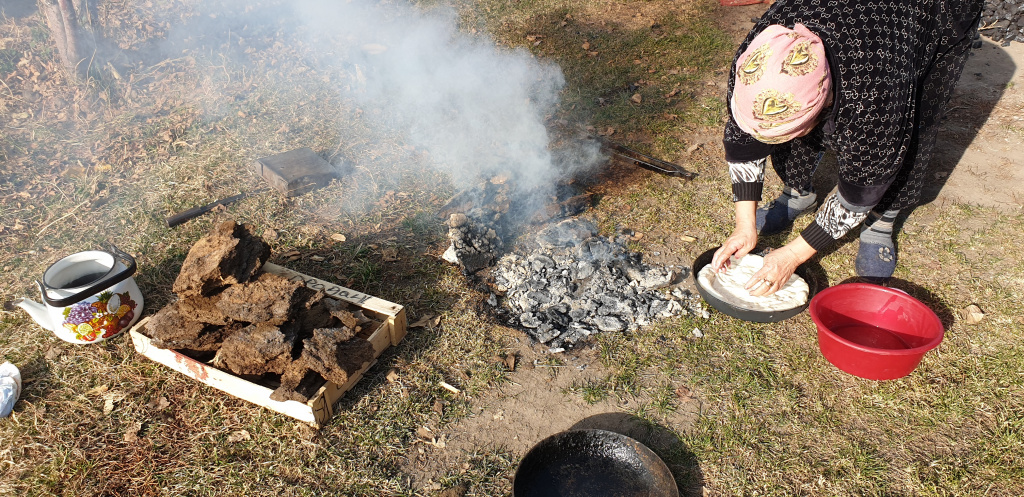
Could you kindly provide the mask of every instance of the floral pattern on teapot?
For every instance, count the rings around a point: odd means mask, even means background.
[[[130,298],[129,292],[116,294],[106,291],[97,296],[97,300],[92,302],[86,301],[79,302],[67,307],[63,311],[64,318],[63,326],[76,335],[77,339],[84,341],[95,341],[98,337],[107,338],[118,333],[129,325],[135,316],[136,302]]]

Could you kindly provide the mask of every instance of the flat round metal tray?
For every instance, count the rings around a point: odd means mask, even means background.
[[[691,273],[694,285],[702,298],[711,306],[720,312],[735,318],[750,322],[769,323],[782,321],[800,314],[807,308],[811,299],[819,290],[818,278],[802,264],[794,272],[807,282],[809,289],[808,300],[802,305],[794,308],[781,311],[762,311],[752,310],[736,306],[720,299],[711,294],[699,283],[698,278],[699,271],[711,262],[715,253],[719,247],[714,247],[703,253],[694,260]],[[750,252],[753,254],[763,256],[769,251],[759,247]]]

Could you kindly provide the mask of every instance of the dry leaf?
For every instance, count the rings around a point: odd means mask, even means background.
[[[433,405],[433,411],[436,412],[439,416],[443,416],[444,412],[445,403],[443,401],[439,400],[435,400],[434,404]]]
[[[413,323],[408,326],[410,328],[420,328],[425,327],[431,324],[436,325],[439,321],[439,317],[433,314],[428,313],[419,318],[416,322]],[[435,322],[435,317],[438,319]]]
[[[156,399],[152,400],[149,404],[149,406],[154,408],[160,410],[167,408],[170,404],[167,398],[163,396],[161,396]]]
[[[687,399],[694,398],[690,389],[684,386],[681,386],[675,389],[675,394],[678,398],[683,399]]]
[[[962,315],[967,324],[976,324],[980,322],[984,318],[985,314],[980,308],[977,304],[971,304],[966,308],[962,311]]]
[[[322,256],[314,255],[315,256],[311,256],[310,259],[311,260],[315,262],[322,262],[326,260],[326,258]]]
[[[582,44],[582,48],[585,50],[590,50],[591,45],[589,42],[585,42]]]
[[[388,381],[392,383],[397,382],[399,379],[399,374],[397,370],[393,368],[388,371],[386,375],[387,382]]]
[[[514,354],[510,353],[503,356],[499,358],[501,362],[505,365],[508,371],[515,371],[516,366],[517,362],[517,358]]]
[[[332,234],[330,238],[335,241],[338,242],[344,242],[347,240],[346,235],[338,233],[334,233],[336,234]]]
[[[115,404],[119,402],[124,399],[127,395],[123,393],[114,391],[103,393],[102,397],[104,400],[103,414],[108,415],[113,411]]]
[[[236,443],[242,441],[246,441],[251,440],[251,435],[248,431],[243,429],[243,430],[236,431],[231,434],[226,438],[229,443]]]
[[[642,102],[642,98],[641,94],[637,93],[635,93],[630,99],[633,103],[639,104]]]
[[[123,438],[125,442],[131,443],[135,443],[139,440],[138,433],[141,431],[143,424],[142,422],[136,422],[129,426]]]
[[[63,349],[58,346],[51,346],[44,355],[44,358],[49,361],[52,361],[60,357],[64,353]]]
[[[383,260],[387,262],[397,261],[399,260],[398,253],[398,249],[394,247],[387,247],[382,250]]]
[[[90,395],[101,394],[105,393],[109,389],[109,385],[100,385],[88,391],[87,391],[85,395]]]
[[[417,428],[416,433],[417,438],[425,441],[432,442],[434,441],[434,437],[432,432],[429,427],[424,426]]]

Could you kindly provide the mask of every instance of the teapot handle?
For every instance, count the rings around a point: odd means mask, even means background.
[[[45,284],[38,280],[36,281],[42,293],[42,297],[46,304],[52,307],[65,307],[81,301],[86,298],[129,278],[137,271],[137,265],[135,259],[130,255],[122,251],[114,245],[110,244],[109,253],[115,257],[115,265],[118,258],[125,263],[125,270],[111,274],[90,286],[75,294],[67,297],[56,299],[51,299],[47,291]]]

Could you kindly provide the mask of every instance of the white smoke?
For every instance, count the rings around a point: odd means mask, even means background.
[[[434,164],[451,175],[455,185],[466,186],[478,178],[506,174],[517,180],[519,188],[528,189],[552,184],[559,175],[581,164],[556,164],[549,146],[550,138],[545,122],[557,109],[564,78],[558,65],[537,59],[526,50],[503,48],[487,37],[459,31],[457,14],[445,7],[427,11],[401,2],[387,6],[361,1],[308,0],[294,4],[300,16],[318,38],[336,40],[335,46],[326,47],[347,70],[348,81],[340,88],[348,98],[379,118],[407,143],[428,152]],[[561,154],[558,162],[565,162],[565,156],[582,163],[598,159],[595,149],[583,154]]]

